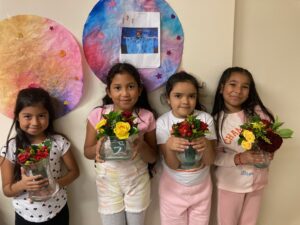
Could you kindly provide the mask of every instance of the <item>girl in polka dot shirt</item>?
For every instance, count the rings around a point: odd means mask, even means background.
[[[49,93],[40,88],[28,88],[20,91],[17,97],[14,113],[14,120],[8,136],[7,144],[2,148],[1,155],[1,169],[3,192],[7,197],[13,197],[13,205],[15,209],[15,225],[28,225],[32,224],[51,225],[69,225],[69,216],[67,202],[66,186],[76,179],[79,174],[79,169],[71,151],[70,142],[63,136],[55,132],[53,128],[54,112]],[[31,145],[40,144],[46,140],[50,140],[51,146],[49,157],[50,169],[53,177],[60,189],[54,196],[47,200],[39,202],[32,201],[28,195],[28,191],[36,191],[48,185],[49,179],[41,179],[41,175],[27,176],[23,168],[21,168],[17,161],[17,157],[19,150]],[[10,138],[13,126],[15,127],[16,137]],[[62,170],[63,164],[66,169]]]

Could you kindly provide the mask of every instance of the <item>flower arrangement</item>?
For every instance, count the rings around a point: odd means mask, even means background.
[[[292,129],[284,129],[280,128],[283,124],[283,122],[279,122],[278,117],[276,117],[273,123],[267,120],[261,119],[258,115],[254,115],[256,116],[251,117],[248,122],[240,126],[242,130],[239,137],[238,144],[242,146],[243,149],[248,150],[254,149],[258,147],[263,150],[270,153],[274,152],[279,149],[283,141],[283,138],[291,138],[293,133]]]
[[[133,123],[136,118],[137,117],[133,116],[131,112],[125,112],[127,111],[121,112],[117,111],[117,112],[112,111],[112,112],[103,115],[103,119],[102,119],[96,124],[95,128],[97,131],[97,139],[99,139],[103,136],[114,136],[121,140],[127,139],[130,136],[138,133],[137,123]]]
[[[24,149],[18,149],[19,152],[17,156],[17,160],[19,164],[23,165],[28,166],[48,157],[51,147],[51,140],[47,139],[44,142],[38,145],[31,145],[27,147]]]
[[[203,123],[200,119],[196,119],[196,116],[192,115],[189,115],[184,121],[174,124],[173,124],[171,133],[176,137],[181,137],[189,140],[190,141],[196,138],[204,136],[209,133],[208,124],[204,122]]]

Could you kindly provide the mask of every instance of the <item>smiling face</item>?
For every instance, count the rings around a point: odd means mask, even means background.
[[[134,78],[134,77],[127,73],[123,73],[121,74],[116,74],[112,80],[111,85],[108,87],[107,92],[108,95],[112,100],[114,104],[115,110],[122,111],[132,111],[136,103],[137,102],[142,90],[138,85]]]
[[[20,112],[18,116],[19,126],[20,124],[20,129],[24,131],[29,137],[30,139],[34,139],[38,142],[43,140],[45,136],[44,132],[47,128],[49,124],[49,114],[47,110],[40,104],[36,104],[38,105],[24,107]]]
[[[195,86],[190,82],[179,82],[175,84],[174,85],[167,99],[168,103],[170,106],[174,115],[175,116],[179,118],[184,118],[189,115],[192,114],[195,108],[197,100],[197,91]]]
[[[220,91],[220,92],[223,96],[225,105],[228,111],[231,112],[237,112],[241,110],[241,106],[247,99],[249,95],[250,85],[250,81],[248,77],[244,74],[236,72],[235,72],[231,74],[229,78],[222,87]]]

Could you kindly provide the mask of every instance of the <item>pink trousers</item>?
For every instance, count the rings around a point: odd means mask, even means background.
[[[218,220],[218,225],[256,225],[260,209],[261,201],[263,193],[263,189],[262,189],[248,193],[237,193],[218,189],[218,204],[217,208]]]
[[[210,212],[211,204],[212,184],[211,179],[209,175],[199,184],[192,186],[185,186],[174,181],[167,173],[168,172],[163,172],[161,177],[159,186],[160,206],[161,225],[208,225],[209,221]]]

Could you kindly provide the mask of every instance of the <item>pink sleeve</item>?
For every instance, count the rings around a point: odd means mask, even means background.
[[[156,124],[155,119],[152,112],[148,111],[149,110],[142,109],[140,114],[139,115],[139,123],[138,128],[141,133],[146,133],[152,131],[156,128]]]
[[[91,124],[92,126],[96,126],[96,124],[100,121],[103,109],[104,108],[98,107],[100,108],[96,108],[91,111],[88,116],[88,120]]]

